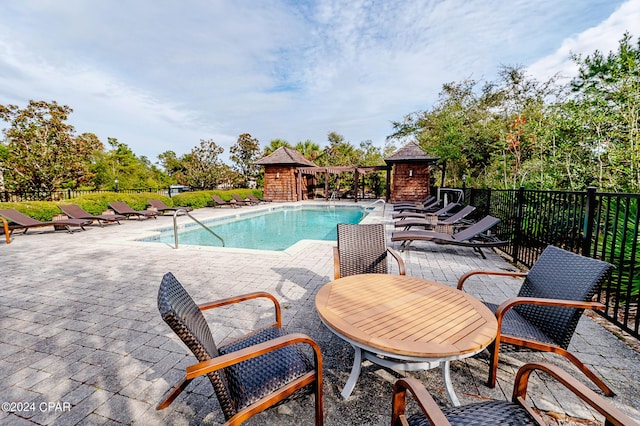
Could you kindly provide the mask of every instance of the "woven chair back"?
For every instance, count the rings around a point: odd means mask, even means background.
[[[340,272],[340,276],[344,277],[352,275],[368,273],[377,273],[384,274],[388,273],[386,244],[384,224],[337,224],[337,242],[339,254]]]
[[[531,268],[517,296],[560,299],[579,301],[590,301],[598,288],[610,275],[613,265],[599,260],[578,255],[550,245],[543,252]],[[530,305],[520,305],[513,308],[524,318],[543,332],[559,346],[566,350],[584,309]]]
[[[219,356],[219,352],[210,329],[202,313],[194,301],[173,274],[169,272],[164,275],[158,293],[158,308],[162,318],[191,351],[200,362]],[[208,374],[222,409],[227,419],[236,414],[236,409],[229,394],[228,387],[224,372],[222,370]]]

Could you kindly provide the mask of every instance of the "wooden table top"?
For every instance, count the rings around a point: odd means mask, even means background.
[[[316,308],[323,321],[332,329],[357,343],[376,349],[400,355],[424,358],[452,357],[480,351],[494,340],[497,332],[497,322],[495,316],[481,301],[466,293],[440,283],[415,277],[387,274],[365,274],[350,276],[333,281],[322,287],[316,296]]]

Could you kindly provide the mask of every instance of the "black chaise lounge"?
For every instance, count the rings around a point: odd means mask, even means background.
[[[148,200],[148,204],[155,209],[160,213],[164,215],[167,211],[173,213],[179,210],[182,210],[188,212],[194,210],[190,207],[184,207],[180,206],[172,207],[167,206],[163,201],[154,199],[150,199],[152,200]]]
[[[393,242],[401,241],[401,247],[403,252],[413,241],[431,241],[438,244],[447,244],[463,246],[472,248],[482,256],[482,258],[486,258],[481,248],[485,248],[500,247],[508,244],[508,242],[499,240],[497,237],[486,234],[487,231],[500,222],[500,219],[491,216],[487,216],[467,228],[453,234],[449,234],[425,230],[410,230],[393,232],[391,238]]]
[[[197,361],[185,368],[184,375],[157,406],[158,410],[166,408],[189,384],[192,380],[205,375],[209,378],[226,421],[224,425],[238,425],[255,414],[275,405],[291,396],[299,396],[310,389],[315,395],[315,426],[323,425],[322,356],[319,346],[309,337],[300,333],[286,333],[282,327],[281,308],[276,298],[269,293],[256,292],[197,305],[184,288],[170,272],[163,277],[159,288],[157,302],[161,317],[196,357]],[[215,342],[212,331],[204,316],[203,311],[244,302],[252,299],[273,303],[275,315],[274,323],[235,338],[220,346]],[[199,407],[201,401],[196,398]]]
[[[451,214],[450,212],[461,206],[457,203],[449,203],[443,207],[432,212],[424,211],[405,211],[398,213],[393,214],[392,217],[394,219],[402,219],[412,217],[420,217],[425,218],[428,216],[446,216]]]
[[[457,407],[440,408],[421,382],[414,378],[402,378],[397,380],[393,388],[391,426],[451,426],[470,425],[481,426],[514,425],[522,426],[529,425],[544,426],[548,424],[526,401],[528,384],[532,372],[544,373],[557,381],[571,393],[605,417],[605,425],[633,425],[637,423],[608,401],[577,380],[569,372],[549,363],[540,362],[524,364],[518,371],[515,377],[511,401],[499,400],[485,400]],[[416,402],[417,412],[411,415],[406,413],[406,402],[407,390]],[[570,401],[575,399],[569,396]]]
[[[66,204],[62,205],[59,205],[60,210],[65,214],[71,218],[76,219],[84,219],[94,221],[98,223],[102,228],[105,223],[111,223],[115,222],[120,224],[120,220],[126,219],[126,217],[118,214],[114,214],[92,215],[83,209],[79,206],[75,204]]]
[[[109,206],[118,214],[123,215],[129,218],[132,216],[137,216],[139,220],[143,217],[148,218],[157,218],[158,212],[155,212],[147,210],[141,211],[137,211],[133,209],[125,202],[108,202]]]
[[[609,263],[575,254],[551,245],[546,247],[528,273],[507,271],[489,271],[477,270],[466,273],[458,280],[458,289],[462,290],[465,283],[469,278],[478,275],[525,277],[517,297],[505,301],[498,305],[485,302],[486,306],[496,314],[498,320],[499,328],[496,340],[489,348],[491,355],[488,385],[493,388],[496,383],[497,368],[501,342],[530,349],[555,353],[563,356],[570,361],[602,390],[608,396],[613,396],[614,392],[597,376],[572,354],[567,349],[584,309],[606,309],[604,304],[591,301],[594,294],[607,280],[614,267]]]
[[[436,215],[422,215],[422,217],[410,217],[400,220],[394,221],[394,226],[397,228],[404,228],[405,231],[413,227],[422,227],[426,229],[433,229],[439,226],[452,226],[464,224],[468,225],[472,222],[465,223],[464,218],[474,211],[477,208],[473,206],[466,206],[452,215],[443,219],[438,218]]]
[[[17,210],[13,209],[0,210],[0,215],[4,217],[8,222],[8,226],[10,234],[15,230],[19,229],[23,229],[25,234],[30,228],[38,228],[52,226],[56,229],[61,228],[71,233],[72,231],[71,227],[78,227],[84,231],[84,226],[90,225],[92,221],[84,219],[64,219],[52,221],[42,222],[25,215]]]

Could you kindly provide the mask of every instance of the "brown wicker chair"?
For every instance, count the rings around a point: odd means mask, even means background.
[[[490,275],[526,277],[516,298],[505,300],[500,305],[485,303],[496,314],[498,322],[498,333],[495,341],[489,348],[491,353],[488,386],[495,387],[500,344],[504,343],[536,350],[556,353],[568,359],[601,389],[609,397],[615,393],[574,355],[566,351],[584,309],[605,309],[603,304],[591,301],[596,291],[607,279],[613,268],[611,264],[598,260],[578,255],[550,245],[543,252],[528,273],[504,271],[487,271],[477,270],[466,273],[458,280],[458,289],[462,290],[467,279],[476,275]]]
[[[197,305],[178,281],[170,272],[163,277],[158,293],[158,308],[163,319],[195,355],[199,363],[187,367],[185,377],[173,387],[157,406],[158,410],[166,408],[188,385],[197,376],[208,375],[228,425],[235,425],[293,395],[299,395],[311,386],[315,395],[315,425],[323,425],[322,362],[320,347],[309,337],[301,333],[287,334],[281,329],[281,310],[277,299],[268,293],[258,292]],[[274,303],[276,320],[274,324],[257,330],[218,347],[201,311],[233,304],[256,298],[266,298]],[[312,362],[303,351],[302,345],[310,346],[314,355]]]
[[[59,205],[60,210],[69,217],[75,219],[84,219],[98,222],[99,226],[103,227],[104,223],[111,223],[115,222],[120,224],[120,220],[126,219],[126,217],[122,215],[114,214],[92,215],[83,209],[79,206],[75,204],[66,204],[62,205]]]
[[[388,273],[387,255],[391,254],[398,263],[400,275],[405,275],[405,264],[399,253],[393,249],[386,246],[385,229],[383,224],[337,224],[337,247],[334,247],[334,279],[358,274],[373,273],[379,273],[384,274]]]
[[[8,228],[9,236],[16,230],[22,229],[25,234],[29,229],[53,226],[54,230],[63,229],[70,233],[73,233],[71,227],[78,227],[82,230],[84,230],[84,226],[90,225],[93,221],[86,219],[65,219],[43,222],[27,216],[15,209],[4,209],[0,211],[0,216],[2,216],[8,221],[8,225],[4,227],[6,233]]]
[[[524,425],[546,425],[545,421],[525,402],[529,377],[534,370],[539,370],[551,376],[591,407],[605,417],[605,425],[637,425],[637,423],[600,396],[575,379],[559,367],[546,363],[529,363],[522,366],[516,374],[512,397],[512,401],[501,401],[491,400],[474,403],[458,407],[440,409],[425,388],[418,380],[411,378],[398,379],[393,388],[392,411],[392,426],[408,425],[413,426],[440,426],[449,425],[460,426],[465,425],[484,426],[507,425],[519,426]],[[408,389],[419,406],[420,412],[407,417],[406,412],[406,395]]]

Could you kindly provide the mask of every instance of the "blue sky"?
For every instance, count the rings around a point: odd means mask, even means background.
[[[264,146],[277,137],[293,144],[308,138],[324,147],[328,133],[335,130],[355,145],[368,140],[381,147],[392,130],[391,121],[397,121],[407,114],[432,107],[443,83],[468,79],[495,80],[500,65],[525,65],[532,76],[543,80],[558,72],[570,78],[574,71],[569,54],[614,50],[626,30],[636,39],[640,36],[640,0],[438,0],[317,0],[183,0],[178,2],[163,0],[5,0],[0,3],[0,104],[26,105],[29,99],[55,101],[75,109],[70,118],[78,133],[93,132],[105,143],[112,136],[155,163],[160,153],[171,149],[181,156],[204,139],[212,139],[225,149],[224,158],[241,133],[251,133]]]

